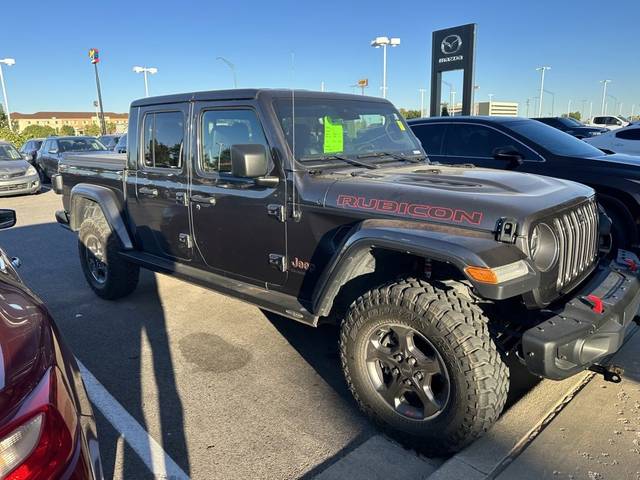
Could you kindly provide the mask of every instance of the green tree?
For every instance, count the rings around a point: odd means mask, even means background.
[[[15,132],[16,131],[11,131],[8,127],[4,126],[5,127],[0,127],[0,140],[7,141],[13,144],[16,148],[20,148],[24,143],[27,139],[23,134]]]
[[[30,125],[23,129],[24,130],[20,133],[28,139],[31,138],[42,138],[56,135],[56,130],[50,126],[36,125]]]
[[[570,112],[568,116],[570,118],[576,119],[576,120],[580,121],[581,119],[581,112],[577,111],[575,112]],[[567,117],[567,114],[563,114],[562,117]]]
[[[106,125],[106,132],[109,134],[114,134],[116,131],[116,126],[115,122],[107,122]]]
[[[92,123],[92,124],[84,128],[84,134],[90,136],[97,136],[101,134],[101,130],[99,125],[94,123]]]
[[[413,110],[401,108],[399,110],[405,119],[420,118],[422,113],[418,110]]]
[[[69,125],[63,125],[59,130],[60,135],[65,136],[74,136],[75,132],[74,128]]]

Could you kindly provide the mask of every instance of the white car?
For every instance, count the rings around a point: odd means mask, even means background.
[[[604,127],[610,130],[614,130],[619,129],[625,127],[629,125],[629,121],[625,118],[621,116],[611,115],[603,115],[594,117],[587,125],[591,126]]]
[[[593,137],[584,138],[584,141],[604,151],[640,156],[640,125],[634,124]]]

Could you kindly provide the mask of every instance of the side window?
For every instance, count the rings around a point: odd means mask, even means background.
[[[59,148],[58,146],[58,142],[55,140],[50,140],[49,145],[48,151],[50,150],[54,150]]]
[[[447,126],[446,124],[420,124],[418,125],[412,125],[411,127],[414,133],[421,143],[427,155],[442,155],[442,146],[444,134]]]
[[[161,112],[147,113],[144,118],[143,133],[143,143],[144,149],[143,160],[145,167],[158,168],[179,169],[182,165],[183,135],[184,137],[184,116],[182,112],[178,111],[172,111],[170,112]]]
[[[616,138],[618,138],[626,140],[640,140],[640,128],[630,128],[632,129],[627,129],[619,131],[615,134]]]
[[[268,148],[262,127],[254,111],[247,109],[238,109],[234,110],[212,110],[204,111],[201,118],[201,136],[200,167],[204,173],[220,172],[231,173],[231,163],[230,146],[238,144],[261,144]]]
[[[594,117],[593,122],[595,124],[605,124],[605,119],[602,117]]]
[[[493,129],[478,125],[464,124],[458,125],[450,124],[445,141],[445,151],[447,155],[455,156],[489,158],[493,157],[493,152],[496,148],[509,147],[513,147],[528,158],[532,157],[519,143],[507,136]]]

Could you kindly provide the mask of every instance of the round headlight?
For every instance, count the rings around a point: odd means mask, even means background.
[[[544,223],[539,223],[534,228],[531,234],[529,244],[530,255],[536,267],[541,271],[545,272],[552,268],[556,263],[558,256],[558,242],[555,234],[550,226]]]

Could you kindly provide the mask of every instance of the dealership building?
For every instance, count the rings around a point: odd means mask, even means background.
[[[18,131],[22,131],[27,127],[31,125],[48,126],[57,130],[61,127],[67,125],[72,127],[77,134],[84,134],[86,128],[93,124],[99,125],[100,123],[96,112],[39,112],[27,114],[15,112],[11,114],[11,118],[18,126]],[[117,133],[122,133],[126,132],[128,124],[128,113],[123,113],[105,112],[104,117],[107,124],[111,123],[115,124],[115,129]]]
[[[514,117],[518,116],[518,110],[519,104],[516,102],[490,101],[492,102],[480,102],[476,104],[477,115],[490,116],[501,116]]]

